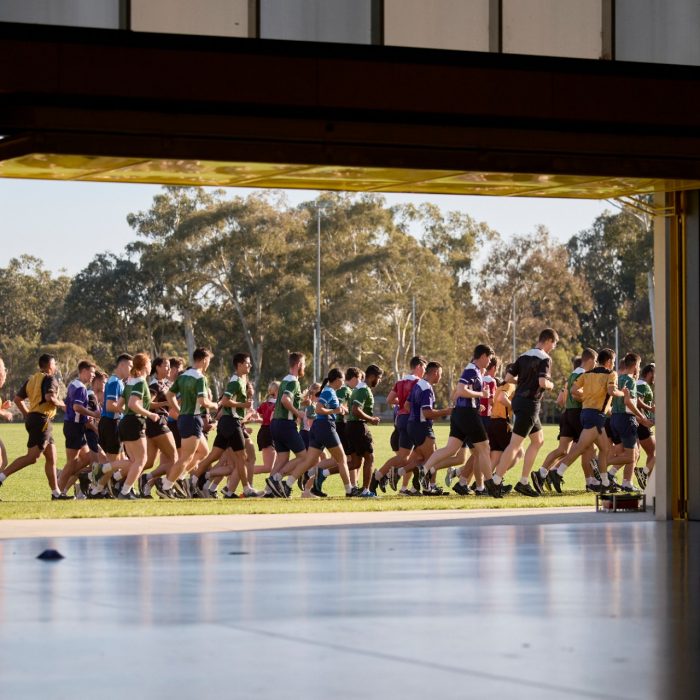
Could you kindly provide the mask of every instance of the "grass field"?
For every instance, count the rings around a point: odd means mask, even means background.
[[[586,492],[582,471],[577,464],[568,471],[565,485],[566,493],[561,495],[546,495],[537,499],[510,495],[503,499],[460,497],[452,493],[447,497],[421,497],[409,498],[396,495],[391,490],[375,499],[345,499],[340,478],[332,476],[324,486],[329,498],[314,500],[301,500],[296,490],[293,499],[236,499],[164,501],[157,498],[135,502],[99,500],[51,502],[42,460],[38,463],[9,478],[0,489],[0,519],[63,518],[86,518],[95,517],[193,515],[243,513],[247,514],[311,512],[499,508],[540,507],[594,505],[594,495]],[[21,424],[0,425],[0,438],[5,443],[10,460],[25,452],[26,434]],[[372,429],[375,442],[375,461],[381,464],[392,455],[389,445],[390,425],[381,425]],[[556,444],[557,430],[556,426],[545,426],[545,444],[540,454],[542,459]],[[58,447],[58,465],[62,467],[65,457],[61,425],[55,424],[54,434]],[[448,433],[448,424],[441,424],[436,427],[438,446],[444,444]],[[514,483],[520,475],[520,464],[507,475],[506,483]],[[262,488],[264,476],[259,475],[255,487]],[[440,471],[437,483],[442,484],[445,472]]]

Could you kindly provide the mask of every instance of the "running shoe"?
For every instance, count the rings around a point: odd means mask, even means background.
[[[622,484],[618,487],[622,492],[629,493],[636,493],[639,491],[632,486],[626,486]]]
[[[586,491],[589,492],[596,493],[600,493],[601,491],[601,484],[587,484],[586,487]]]
[[[389,476],[388,475],[384,475],[378,482],[379,489],[385,494],[386,492],[386,488],[389,480]]]
[[[276,480],[271,477],[267,477],[265,481],[266,485],[270,490],[273,496],[273,497],[284,498],[284,493],[281,487],[281,482]]]
[[[545,487],[546,477],[542,477],[538,470],[536,470],[531,473],[531,478],[535,491],[537,491],[538,495],[543,495]]]
[[[377,498],[377,496],[376,492],[372,492],[371,490],[361,491],[360,496],[362,498]]]
[[[322,488],[323,484],[327,478],[323,473],[323,469],[317,469],[316,474],[314,478],[314,483],[312,489],[312,493],[315,489],[318,492],[322,493]]]
[[[398,484],[401,478],[398,472],[398,468],[392,467],[389,473],[389,485],[392,490],[396,492],[398,488]]]
[[[484,482],[485,489],[491,497],[496,498],[502,498],[503,496],[501,488],[500,489],[501,485],[497,485],[492,479],[486,479]]]
[[[124,494],[120,492],[117,497],[117,500],[124,500],[135,501],[139,500],[139,497],[131,490],[127,493],[129,494]]]
[[[645,490],[647,485],[648,479],[648,475],[644,471],[642,467],[635,467],[634,472],[636,478],[640,488],[643,492]]]
[[[377,494],[377,490],[379,487],[379,483],[373,473],[370,481],[369,490],[371,492],[376,496]]]
[[[431,491],[431,473],[432,472],[428,471],[423,473],[421,480],[420,478],[422,489],[424,491]]]
[[[412,491],[407,488],[403,488],[399,490],[399,495],[403,496],[412,497],[416,497],[421,496],[421,493],[419,492]]]
[[[553,487],[556,492],[560,494],[563,492],[561,487],[564,482],[564,478],[560,475],[556,469],[554,470],[550,470],[548,474],[547,479]]]
[[[346,497],[350,498],[353,497],[358,497],[362,494],[362,489],[361,489],[356,486],[352,487],[350,492],[346,493]]]
[[[471,494],[472,492],[467,485],[463,485],[458,482],[451,488],[455,493],[460,496],[466,496]]]
[[[601,481],[601,474],[599,468],[599,463],[596,457],[593,457],[590,462],[593,474],[597,481]]]
[[[283,497],[286,498],[291,498],[292,488],[284,481],[281,482],[281,487],[283,491]]]
[[[314,486],[310,489],[311,493],[318,497],[319,497],[323,498],[328,496],[328,494],[318,489]]]
[[[452,482],[457,475],[457,469],[453,467],[449,467],[446,471],[445,482],[444,482],[446,487],[450,489]]]
[[[534,488],[529,484],[522,484],[519,480],[515,486],[515,491],[520,494],[524,496],[531,497],[540,497],[541,494]]]
[[[486,488],[480,491],[479,490],[475,488],[473,491],[474,495],[478,497],[482,497],[489,496],[489,494]]]
[[[74,497],[67,494],[62,493],[58,495],[52,494],[51,499],[53,501],[63,501],[74,500]]]
[[[616,479],[616,474],[611,474],[613,473],[608,472],[608,477],[611,485],[618,489],[620,488],[620,484]]]
[[[513,485],[511,484],[505,484],[503,481],[500,486],[501,486],[501,492],[504,496],[510,494],[513,489]]]

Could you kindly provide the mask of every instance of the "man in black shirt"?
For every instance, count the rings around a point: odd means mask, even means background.
[[[555,348],[559,338],[555,330],[546,327],[540,334],[536,346],[519,357],[509,367],[505,378],[505,382],[518,382],[512,401],[514,420],[513,429],[508,447],[502,454],[493,477],[494,483],[499,489],[506,471],[514,465],[524,440],[529,436],[530,444],[525,452],[523,469],[520,481],[515,485],[515,491],[525,496],[536,497],[540,495],[529,483],[530,473],[534,465],[536,457],[544,442],[540,420],[540,406],[541,398],[545,391],[553,388],[551,377],[551,360],[549,353]]]

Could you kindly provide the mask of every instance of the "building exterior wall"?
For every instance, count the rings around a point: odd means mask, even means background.
[[[367,44],[372,42],[372,0],[259,0],[260,38]]]
[[[240,37],[249,37],[249,0],[193,0],[131,0],[131,29],[135,31],[161,32],[168,33]]]
[[[526,0],[502,0],[502,48],[504,52],[526,54],[597,59],[603,55],[603,13],[602,0]]]
[[[107,28],[120,29],[120,0],[1,0],[0,5],[0,22],[16,22],[72,26],[76,27]]]
[[[618,60],[679,64],[700,65],[700,41],[698,37],[700,26],[700,3],[695,0],[615,0],[615,55]]]
[[[489,51],[489,24],[490,4],[489,0],[433,0],[427,4],[424,0],[384,0],[384,44],[393,45],[456,50]]]

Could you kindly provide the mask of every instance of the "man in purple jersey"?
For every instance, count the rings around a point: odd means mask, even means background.
[[[94,363],[84,360],[78,364],[78,376],[69,384],[65,401],[65,413],[63,431],[65,439],[66,453],[66,463],[58,479],[58,487],[62,494],[66,492],[79,472],[90,463],[90,451],[87,444],[86,433],[86,425],[89,417],[99,421],[100,413],[88,407],[88,393],[87,386],[91,384],[94,377],[96,368]]]
[[[479,482],[483,479],[489,493],[495,497],[501,497],[500,491],[495,488],[491,477],[489,441],[479,414],[480,399],[490,395],[488,388],[484,388],[482,381],[483,371],[487,366],[495,353],[489,345],[479,344],[474,350],[472,361],[465,367],[454,394],[456,401],[451,414],[450,427],[450,435],[446,446],[434,452],[425,465],[425,472],[429,479],[436,465],[446,458],[453,457],[468,443],[472,445],[475,456],[474,473],[480,475]],[[460,495],[465,495],[469,490],[466,477],[461,477],[459,483],[452,489]]]

